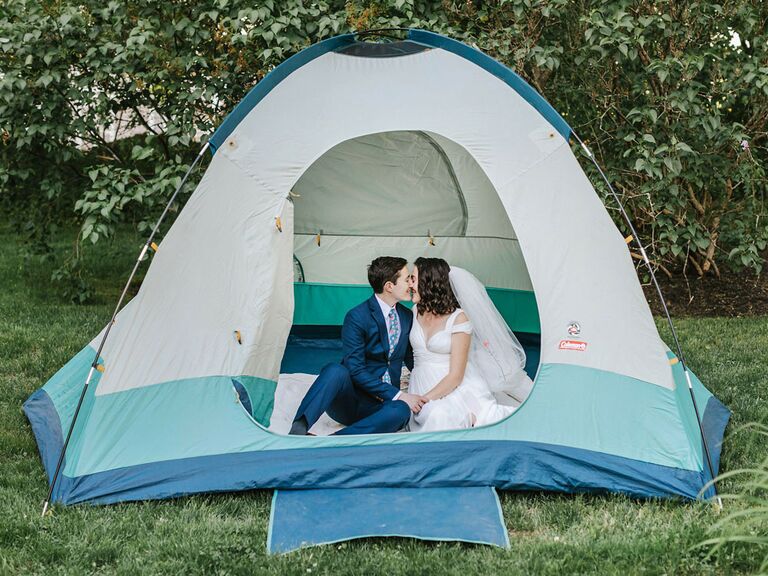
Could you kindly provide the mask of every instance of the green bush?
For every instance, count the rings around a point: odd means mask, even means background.
[[[249,1],[235,0],[97,2],[93,0],[0,0],[0,208],[28,239],[31,253],[46,254],[54,225],[76,223],[80,231],[77,242],[94,243],[110,235],[122,221],[144,230],[153,222],[201,144],[251,88],[277,64],[308,45],[335,34],[363,28],[415,27],[433,30],[473,44],[516,70],[555,106],[593,150],[622,197],[655,264],[668,272],[690,266],[699,274],[720,273],[719,265],[761,272],[768,240],[765,200],[766,120],[768,116],[768,4],[741,0],[722,5],[711,2],[569,2],[565,0],[450,1],[390,0]],[[58,267],[63,276],[72,263]]]

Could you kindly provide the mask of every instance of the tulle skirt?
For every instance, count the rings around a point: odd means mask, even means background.
[[[409,426],[411,431],[420,432],[468,428],[494,423],[506,417],[515,409],[511,406],[506,406],[498,403],[474,367],[470,364],[466,369],[463,381],[455,390],[442,398],[428,402],[418,414],[412,414]],[[422,362],[417,364],[411,374],[409,382],[409,392],[422,395],[427,393],[448,374],[448,365],[441,363]]]

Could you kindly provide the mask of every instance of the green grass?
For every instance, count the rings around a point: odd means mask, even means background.
[[[304,550],[281,557],[267,557],[265,549],[271,494],[267,491],[188,497],[175,500],[106,506],[56,506],[54,516],[41,520],[40,511],[47,487],[33,435],[20,407],[24,400],[104,326],[142,241],[129,233],[88,252],[87,267],[96,280],[97,304],[76,307],[63,301],[49,281],[50,269],[41,263],[24,263],[20,244],[9,231],[0,229],[0,574],[136,574],[169,573],[202,574],[465,574],[494,573],[517,574],[704,574],[749,573],[760,569],[761,555],[745,546],[727,546],[712,556],[694,545],[713,535],[706,532],[720,517],[708,504],[667,501],[640,501],[617,495],[586,496],[537,493],[502,493],[501,499],[512,545],[511,551],[462,544],[428,543],[405,539],[370,539]],[[691,367],[734,413],[723,453],[723,470],[754,466],[768,457],[765,440],[756,434],[730,432],[743,423],[768,421],[768,318],[677,319],[676,324]],[[65,239],[55,246],[61,255],[71,248]],[[723,485],[725,491],[738,490],[738,478]]]

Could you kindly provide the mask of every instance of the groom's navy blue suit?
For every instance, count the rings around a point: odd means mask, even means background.
[[[396,309],[400,323],[400,337],[390,357],[389,350],[389,341],[386,323],[379,304],[374,296],[350,310],[345,317],[342,329],[343,359],[340,364],[329,364],[324,367],[302,401],[294,420],[305,417],[308,430],[325,411],[335,420],[347,426],[336,434],[362,434],[395,432],[406,424],[410,416],[410,409],[405,402],[393,399],[398,392],[403,362],[411,370],[413,366],[413,353],[408,339],[414,317],[409,309],[398,303]],[[389,370],[391,384],[385,382],[381,377]]]

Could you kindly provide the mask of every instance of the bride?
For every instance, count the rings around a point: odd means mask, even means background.
[[[417,258],[413,272],[414,321],[410,334],[410,341],[414,354],[414,366],[409,383],[409,393],[423,395],[429,400],[418,414],[411,414],[410,430],[422,432],[479,426],[494,423],[508,416],[529,394],[533,383],[523,369],[525,362],[524,350],[491,301],[481,283],[466,270],[449,266],[445,260],[438,258]]]

